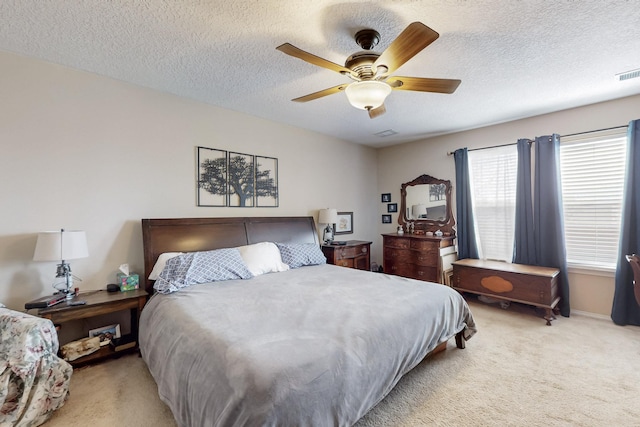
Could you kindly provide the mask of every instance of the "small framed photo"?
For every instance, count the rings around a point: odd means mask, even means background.
[[[334,230],[334,234],[353,234],[353,212],[337,212],[337,222],[333,226]]]
[[[90,330],[89,333],[89,337],[96,337],[96,336],[100,338],[100,346],[104,346],[109,344],[112,339],[119,338],[121,337],[120,326],[119,324],[114,324],[107,326]]]
[[[397,203],[390,203],[388,204],[387,205],[387,212],[392,213],[398,212]]]
[[[392,222],[391,217],[391,215],[385,214],[383,214],[382,217],[382,223],[385,224],[390,224]]]
[[[391,194],[389,193],[385,193],[381,194],[381,201],[382,203],[386,203],[391,202]]]

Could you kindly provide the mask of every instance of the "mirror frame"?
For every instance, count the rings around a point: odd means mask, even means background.
[[[440,180],[429,175],[423,174],[412,181],[401,184],[401,210],[398,218],[398,222],[406,231],[408,222],[414,223],[414,230],[418,233],[422,234],[424,232],[441,230],[444,236],[455,236],[455,219],[452,213],[451,197],[452,189],[450,180]],[[444,221],[431,220],[425,219],[414,220],[406,218],[407,205],[406,201],[407,193],[407,187],[424,184],[444,184],[446,188],[445,192],[446,196],[446,217]]]

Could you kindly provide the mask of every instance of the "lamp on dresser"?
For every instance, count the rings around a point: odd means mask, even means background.
[[[57,266],[56,279],[64,279],[60,282],[56,282],[53,286],[59,291],[66,294],[66,299],[69,300],[74,297],[73,284],[73,277],[68,260],[77,259],[88,257],[88,251],[86,239],[86,235],[84,231],[69,231],[62,229],[58,231],[43,232],[39,233],[33,259],[36,261],[57,261],[61,262]]]
[[[337,209],[331,208],[323,209],[319,210],[318,223],[321,224],[326,224],[323,234],[323,239],[324,243],[329,243],[334,240],[333,231],[333,226],[337,221]]]
[[[427,208],[425,204],[414,204],[416,205],[412,205],[412,218],[414,219],[425,218],[427,213]]]

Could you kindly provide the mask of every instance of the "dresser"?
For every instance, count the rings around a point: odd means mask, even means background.
[[[442,279],[441,253],[444,248],[452,247],[455,238],[451,236],[440,237],[412,234],[383,234],[383,268],[385,273],[431,282],[441,283]]]
[[[322,251],[327,259],[327,263],[335,265],[363,270],[370,270],[370,246],[372,242],[355,240],[349,240],[343,245],[322,245]]]
[[[528,304],[545,309],[546,313],[544,318],[549,326],[555,317],[553,312],[560,299],[558,285],[559,270],[555,268],[543,267],[494,261],[473,259],[464,259],[453,262],[453,287],[460,291],[489,296],[500,299]]]

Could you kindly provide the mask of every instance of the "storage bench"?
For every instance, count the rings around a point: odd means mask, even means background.
[[[545,319],[548,326],[555,319],[554,310],[560,299],[558,285],[559,270],[555,268],[533,266],[495,261],[472,259],[464,259],[453,262],[453,288],[459,291],[488,296],[499,299],[527,304],[546,309]]]

